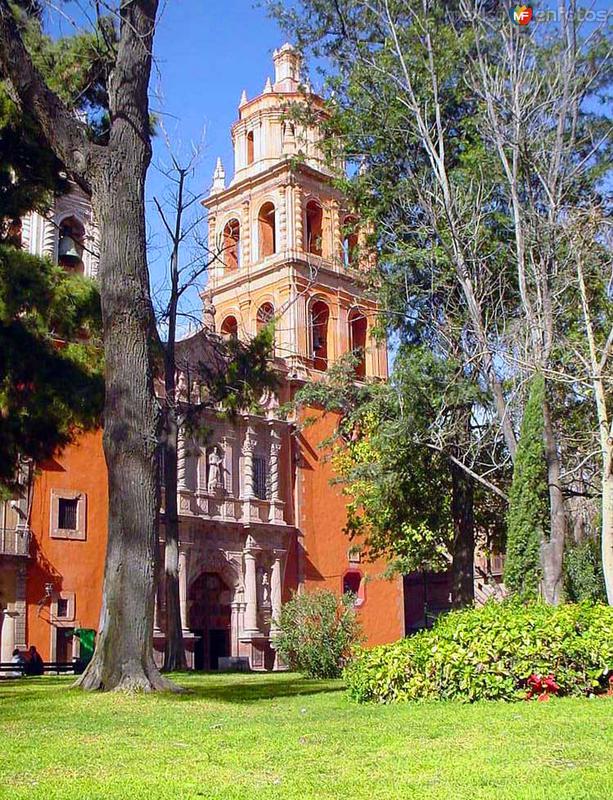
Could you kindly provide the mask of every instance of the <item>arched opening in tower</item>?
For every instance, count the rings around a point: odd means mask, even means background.
[[[259,211],[258,220],[259,252],[260,258],[264,258],[268,256],[273,255],[276,251],[275,208],[273,202],[268,202],[263,204]]]
[[[343,226],[344,230],[343,245],[343,250],[344,262],[346,267],[357,265],[358,257],[358,238],[357,219],[354,217],[346,217]]]
[[[229,315],[223,320],[220,331],[222,335],[229,338],[238,338],[238,324],[236,319],[233,315]]]
[[[248,165],[252,164],[254,160],[254,132],[250,130],[247,134],[247,158],[246,160]]]
[[[64,268],[73,272],[84,273],[84,268],[83,258],[84,248],[85,230],[80,221],[73,216],[63,219],[59,227],[58,250],[58,264]]]
[[[311,336],[312,357],[314,362],[314,369],[321,371],[326,371],[328,364],[328,341],[329,309],[327,304],[321,300],[317,300],[311,304],[310,320]]]
[[[223,259],[226,270],[229,271],[237,270],[240,265],[240,222],[236,219],[231,219],[225,226],[223,230]]]
[[[357,377],[361,378],[365,377],[366,371],[366,366],[365,355],[367,336],[367,319],[363,312],[358,309],[354,309],[350,312],[349,319],[349,328],[350,348],[354,355],[358,360],[355,367],[355,373]]]
[[[307,203],[306,210],[306,232],[307,252],[321,256],[323,251],[322,244],[323,216],[323,211],[321,206],[315,200],[311,200]]]

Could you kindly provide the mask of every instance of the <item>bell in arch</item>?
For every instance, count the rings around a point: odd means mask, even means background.
[[[68,232],[62,232],[60,236],[58,250],[58,256],[60,261],[72,264],[77,264],[81,259],[81,255],[74,239]]]

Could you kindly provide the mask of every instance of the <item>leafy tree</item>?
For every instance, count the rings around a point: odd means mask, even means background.
[[[504,576],[505,584],[509,591],[524,598],[537,597],[540,592],[542,573],[540,553],[541,544],[546,541],[549,514],[547,476],[543,438],[544,425],[542,412],[545,383],[542,375],[536,375],[532,381],[528,400],[525,409],[514,467],[509,503],[505,569]]]
[[[97,288],[83,277],[66,274],[47,259],[30,255],[21,249],[21,218],[32,209],[46,214],[54,196],[70,188],[62,163],[49,147],[34,117],[11,99],[6,82],[0,82],[0,374],[2,378],[0,393],[0,481],[6,488],[12,485],[20,458],[40,462],[71,441],[80,430],[91,428],[99,421],[104,394],[102,373],[100,304]],[[15,5],[21,30],[37,53],[41,68],[60,88],[71,106],[82,111],[86,106],[100,116],[105,106],[104,94],[93,89],[103,61],[94,49],[92,36],[82,37],[77,60],[72,41],[53,42],[41,32],[41,5],[27,1]],[[62,59],[50,59],[51,52],[63,53]]]
[[[417,570],[439,571],[452,567],[452,602],[457,606],[471,603],[474,597],[473,568],[475,541],[479,537],[484,550],[498,549],[500,542],[501,502],[493,502],[491,492],[476,490],[479,484],[456,462],[453,449],[441,446],[436,435],[440,410],[440,387],[450,363],[440,363],[427,348],[402,347],[396,356],[394,371],[388,384],[355,382],[353,356],[346,357],[329,369],[327,378],[301,388],[296,398],[298,403],[318,406],[341,415],[336,438],[333,444],[333,465],[345,495],[349,498],[347,532],[351,538],[357,538],[372,558],[381,556],[389,559],[391,571],[406,573]]]
[[[73,440],[78,431],[92,428],[98,424],[104,396],[100,337],[101,325],[98,291],[92,283],[81,276],[69,275],[46,260],[32,256],[5,244],[0,244],[0,419],[0,483],[8,487],[14,481],[20,457],[39,463]]]

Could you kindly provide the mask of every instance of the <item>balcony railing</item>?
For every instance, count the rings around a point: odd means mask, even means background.
[[[26,529],[16,529],[0,528],[0,556],[6,556],[29,557],[30,531]]]

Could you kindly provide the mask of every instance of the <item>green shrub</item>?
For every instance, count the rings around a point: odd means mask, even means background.
[[[452,612],[439,619],[433,628],[397,642],[368,650],[360,649],[345,669],[344,676],[350,694],[355,700],[387,702],[402,700],[437,699],[459,699],[465,701],[488,699],[514,700],[525,697],[528,677],[554,675],[560,694],[579,695],[605,689],[608,673],[613,667],[613,607],[587,604],[552,607],[541,603],[521,604],[517,600],[502,603],[490,602],[481,608]]]
[[[340,597],[327,589],[315,592],[296,595],[283,606],[278,624],[279,631],[274,640],[274,646],[284,662],[290,669],[299,671],[310,677],[319,678],[329,678],[338,677],[353,646],[359,641],[360,631],[353,596],[348,594]]]

